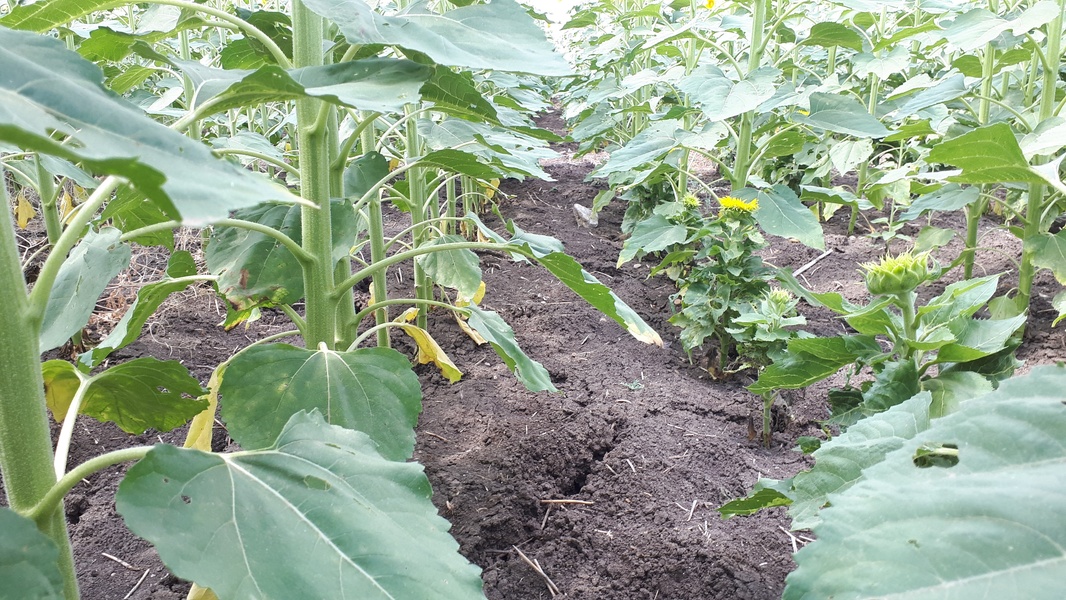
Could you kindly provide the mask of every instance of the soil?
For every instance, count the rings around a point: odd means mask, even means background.
[[[559,393],[528,393],[489,348],[476,346],[446,314],[432,314],[430,331],[466,375],[453,385],[428,367],[418,367],[425,398],[414,459],[425,465],[440,513],[451,521],[463,555],[481,567],[489,600],[565,599],[576,600],[760,600],[780,597],[795,548],[811,538],[791,532],[784,508],[724,521],[715,508],[747,492],[759,477],[787,478],[809,464],[794,448],[798,436],[821,435],[819,421],[828,416],[823,385],[791,396],[779,409],[771,448],[763,448],[751,425],[759,422],[760,401],[743,388],[751,380],[713,381],[695,356],[690,360],[678,342],[678,330],[667,322],[675,290],[668,279],[648,276],[651,260],[617,267],[623,204],[616,201],[601,213],[598,227],[584,227],[573,217],[573,204],[589,206],[599,187],[584,180],[594,163],[571,157],[572,146],[545,167],[556,181],[505,181],[500,212],[527,231],[555,236],[565,243],[567,251],[639,313],[666,340],[663,348],[640,343],[539,268],[487,252],[482,258],[488,292],[483,304],[501,314],[513,327],[524,350],[548,369]],[[189,585],[168,574],[150,545],[131,534],[114,511],[114,493],[125,469],[116,466],[76,486],[66,504],[84,599],[183,599]],[[114,361],[146,355],[181,360],[205,383],[213,367],[251,341],[285,328],[285,317],[270,311],[248,328],[222,331],[223,307],[206,289],[181,294],[156,317],[140,341],[112,356]],[[837,290],[856,302],[865,292],[856,268],[884,252],[884,244],[861,235],[845,236],[846,216],[842,211],[826,225],[826,244],[832,251],[804,273],[805,282],[816,291]],[[1066,359],[1066,337],[1049,325],[1056,314],[1049,304],[1058,286],[1046,273],[1037,279],[1026,341],[1018,352],[1027,367]],[[82,417],[78,423],[70,465],[109,450],[160,441],[181,444],[185,430],[131,437],[114,427]],[[1009,257],[1019,256],[1019,243],[990,220],[985,223],[979,267],[987,273],[1004,272],[1004,291],[1017,281]],[[778,266],[799,268],[822,253],[779,237],[766,252],[766,260]],[[839,334],[845,326],[825,311],[803,306],[810,333]],[[937,215],[936,225],[962,231],[960,216]],[[215,434],[215,450],[233,447],[221,427]],[[962,243],[957,239],[941,255],[953,257]],[[559,130],[561,122],[550,114],[542,124]]]

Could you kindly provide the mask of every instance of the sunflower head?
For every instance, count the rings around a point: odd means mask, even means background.
[[[719,199],[718,201],[723,211],[737,211],[745,213],[752,213],[758,209],[758,198],[747,201],[742,200],[728,196]]]
[[[685,194],[681,201],[684,207],[690,209],[697,209],[701,206],[701,202],[699,198],[693,194],[689,193]]]
[[[715,0],[707,0],[705,7],[709,10],[713,10],[715,6]]]
[[[924,282],[930,278],[929,252],[914,254],[909,251],[896,256],[885,256],[879,261],[860,264],[864,271],[866,286],[872,295],[897,295],[911,292]]]

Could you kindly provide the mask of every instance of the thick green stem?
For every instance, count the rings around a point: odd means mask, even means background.
[[[5,216],[0,224],[0,306],[4,307],[0,312],[0,370],[4,375],[0,379],[0,469],[8,505],[12,510],[24,514],[40,502],[57,481],[52,466],[53,457],[40,363],[38,342],[40,321],[35,315],[26,293],[26,285],[22,274],[14,229],[10,216]],[[58,565],[64,580],[64,593],[67,600],[76,600],[79,595],[72,554],[62,508],[58,503],[55,508],[37,520],[38,526],[56,545],[59,551]],[[0,197],[7,207],[8,197],[6,187],[0,183]],[[0,182],[5,179],[0,169]]]
[[[916,360],[916,350],[912,345],[917,339],[917,324],[915,304],[917,296],[916,292],[911,291],[897,295],[895,304],[901,311],[903,324],[902,339],[901,341],[904,346],[903,354],[903,358],[907,359]]]
[[[315,348],[322,342],[331,348],[335,348],[337,332],[336,314],[337,298],[333,298],[334,284],[334,267],[331,260],[332,246],[330,194],[331,188],[329,133],[321,122],[322,127],[314,127],[323,103],[318,99],[304,98],[296,102],[298,142],[300,157],[301,196],[312,203],[316,208],[302,208],[302,246],[314,261],[304,269],[304,281],[306,297],[306,318],[305,343],[307,348]],[[294,0],[293,5],[294,61],[296,67],[319,66],[324,64],[323,41],[324,19],[307,9],[300,0]]]
[[[1061,43],[1064,31],[1064,12],[1066,12],[1066,0],[1059,0],[1059,14],[1048,25],[1048,34],[1045,54],[1047,63],[1045,67],[1039,106],[1039,122],[1043,122],[1053,116],[1056,106],[1056,94],[1062,60]],[[1027,202],[1023,235],[1023,242],[1034,240],[1042,233],[1042,217],[1048,186],[1040,185],[1031,185]],[[1016,302],[1019,311],[1025,311],[1029,307],[1032,285],[1036,270],[1033,260],[1034,254],[1030,244],[1024,244],[1019,271],[1019,281]],[[1045,161],[1033,159],[1038,164]]]
[[[737,151],[730,181],[735,190],[746,186],[751,168],[751,151],[754,117],[754,111],[749,111],[741,115],[741,122],[737,140]],[[755,0],[754,5],[751,44],[746,75],[750,75],[761,66],[762,55],[765,48],[764,40],[769,0]]]

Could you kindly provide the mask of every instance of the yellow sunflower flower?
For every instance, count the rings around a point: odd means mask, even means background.
[[[723,210],[734,210],[748,213],[752,213],[758,209],[758,202],[757,198],[746,202],[739,199],[727,196],[719,199],[718,202]]]
[[[715,6],[715,0],[707,0],[705,7],[709,10],[713,10]]]

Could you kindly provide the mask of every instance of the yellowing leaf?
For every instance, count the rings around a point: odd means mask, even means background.
[[[479,288],[472,299],[465,298],[461,293],[457,294],[455,305],[458,307],[464,307],[470,305],[471,303],[475,304],[479,304],[486,292],[486,286],[484,280],[479,284]]]
[[[30,220],[34,218],[37,214],[31,202],[28,201],[25,196],[25,190],[20,190],[17,200],[15,211],[16,222],[19,228],[24,229],[26,228]]]
[[[389,170],[390,172],[396,170],[400,165],[400,160],[396,158],[393,158],[389,160]]]
[[[81,379],[73,366],[69,362],[61,360],[49,360],[41,365],[47,407],[52,413],[54,418],[58,423],[62,423],[66,416],[72,401],[82,383]]]
[[[183,447],[211,453],[211,445],[214,421],[218,403],[218,390],[224,368],[219,368],[213,372],[208,384],[209,393],[199,398],[208,401],[208,406],[192,419]],[[206,600],[214,597],[210,590],[202,590],[210,595],[195,596],[190,592],[189,598],[202,598]]]
[[[488,181],[488,185],[484,188],[486,198],[490,200],[494,197],[497,191],[500,182],[500,178],[495,178]]]
[[[394,319],[393,321],[397,323],[409,323],[415,320],[417,317],[419,310],[417,307],[413,307],[406,310]]]
[[[445,353],[428,332],[414,325],[400,322],[399,327],[413,339],[418,347],[417,359],[420,364],[434,363],[451,384],[461,379],[462,373]],[[409,309],[405,314],[412,311],[417,315],[417,309]]]
[[[68,217],[72,214],[74,207],[74,199],[68,192],[64,191],[60,196],[58,210],[61,219],[65,224],[69,222]]]
[[[453,312],[453,315],[462,331],[468,335],[477,345],[484,345],[487,341],[480,334],[468,325],[466,321],[459,313]]]

